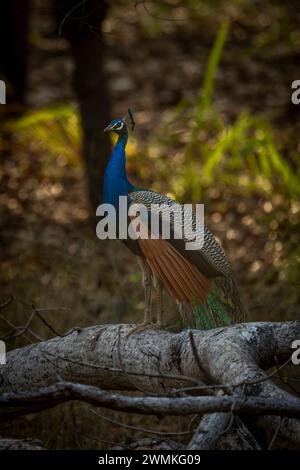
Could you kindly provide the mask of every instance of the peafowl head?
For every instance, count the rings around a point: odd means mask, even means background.
[[[111,131],[114,132],[118,135],[121,135],[127,132],[127,127],[124,119],[113,119],[109,125],[104,129],[104,133],[105,132]]]
[[[126,133],[127,133],[126,118],[129,117],[131,125],[131,129],[134,130],[135,124],[135,123],[131,109],[129,108],[127,113],[123,118],[113,119],[109,125],[104,129],[105,132],[110,131],[114,132],[118,135],[122,135]]]

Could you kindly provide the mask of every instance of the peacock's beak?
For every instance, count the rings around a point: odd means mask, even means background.
[[[107,132],[111,130],[112,129],[112,125],[110,123],[104,130],[104,132]]]

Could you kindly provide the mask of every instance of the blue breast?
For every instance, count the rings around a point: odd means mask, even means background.
[[[127,133],[118,138],[117,144],[114,149],[110,160],[106,168],[104,178],[103,194],[103,198],[104,202],[114,205],[114,207],[118,208],[119,196],[126,196],[128,192],[133,189],[133,185],[128,181],[126,170],[126,160],[125,149],[128,137]]]

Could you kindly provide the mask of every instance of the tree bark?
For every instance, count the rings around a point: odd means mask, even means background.
[[[0,451],[7,450],[44,450],[46,449],[42,447],[42,443],[39,441],[34,440],[30,439],[23,440],[6,438],[1,438],[0,436]]]
[[[300,338],[300,321],[281,323],[248,323],[206,331],[196,330],[185,330],[177,334],[165,331],[147,331],[126,337],[128,330],[133,325],[105,325],[91,327],[12,351],[7,356],[7,364],[0,368],[1,393],[0,398],[1,419],[7,419],[52,407],[69,400],[82,400],[93,405],[134,413],[183,416],[193,414],[204,415],[189,445],[189,449],[222,448],[260,448],[258,444],[247,427],[243,423],[245,416],[258,416],[256,421],[261,428],[266,428],[286,439],[300,444],[300,400],[276,385],[265,371],[271,367],[287,364],[293,351],[291,347],[294,340]],[[145,396],[132,396],[117,394],[115,390],[142,392]],[[242,421],[237,421],[238,414]]]
[[[103,66],[103,59],[105,47],[101,27],[107,13],[108,7],[108,1],[88,0],[77,7],[68,2],[57,0],[58,34],[64,36],[69,40],[71,47],[71,53],[74,63],[73,87],[78,99],[83,133],[83,143],[82,154],[86,170],[88,194],[93,216],[102,198],[102,191],[104,171],[111,151],[109,136],[103,132],[110,119],[110,113],[109,94]]]
[[[0,55],[1,59],[0,79],[4,80],[6,84],[7,100],[7,104],[1,108],[2,113],[5,118],[17,115],[22,112],[24,108],[28,63],[28,42],[29,10],[29,0],[23,0],[23,2],[15,0],[1,2],[1,12],[0,43],[1,51]]]
[[[177,334],[166,331],[149,331],[125,337],[132,325],[110,325],[94,326],[59,337],[14,350],[7,354],[7,364],[0,369],[0,382],[3,390],[17,391],[30,390],[55,383],[60,378],[69,381],[84,383],[97,386],[104,389],[125,390],[137,390],[141,388],[157,393],[163,393],[175,388],[197,386],[201,385],[201,381],[207,384],[221,384],[233,393],[243,390],[249,395],[259,395],[262,391],[271,395],[281,393],[284,398],[286,393],[270,381],[263,370],[282,363],[288,359],[293,351],[290,346],[294,340],[300,337],[300,321],[281,323],[264,322],[258,323],[249,323],[211,330],[192,330],[193,337],[197,352],[196,357],[191,343],[191,329]],[[209,393],[209,388],[204,384],[202,390],[197,389],[197,393]],[[199,359],[202,365],[199,370]]]

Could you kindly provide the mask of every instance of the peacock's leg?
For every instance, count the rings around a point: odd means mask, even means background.
[[[157,301],[157,313],[156,324],[158,328],[163,328],[163,285],[161,281],[157,279],[156,280],[156,287],[157,297],[156,295]]]
[[[157,310],[156,311],[157,315],[155,323],[152,322],[151,311],[150,312],[150,320],[146,323],[146,305],[145,308],[145,317],[144,322],[131,329],[127,334],[127,337],[134,333],[139,333],[146,330],[155,329],[159,329],[163,328],[163,285],[159,279],[155,278],[155,283],[154,283],[156,291]],[[152,283],[152,277],[151,280]]]
[[[144,317],[144,321],[133,328],[127,333],[127,337],[136,332],[142,331],[152,325],[152,305],[151,301],[152,281],[152,272],[150,267],[146,260],[139,258],[139,263],[141,267],[143,274],[143,281],[142,281],[144,289],[145,301]]]
[[[145,299],[144,321],[143,323],[147,324],[152,323],[152,306],[151,301],[152,279],[152,273],[151,269],[149,265],[144,259],[140,260],[140,265],[142,266],[143,276],[143,283]]]

